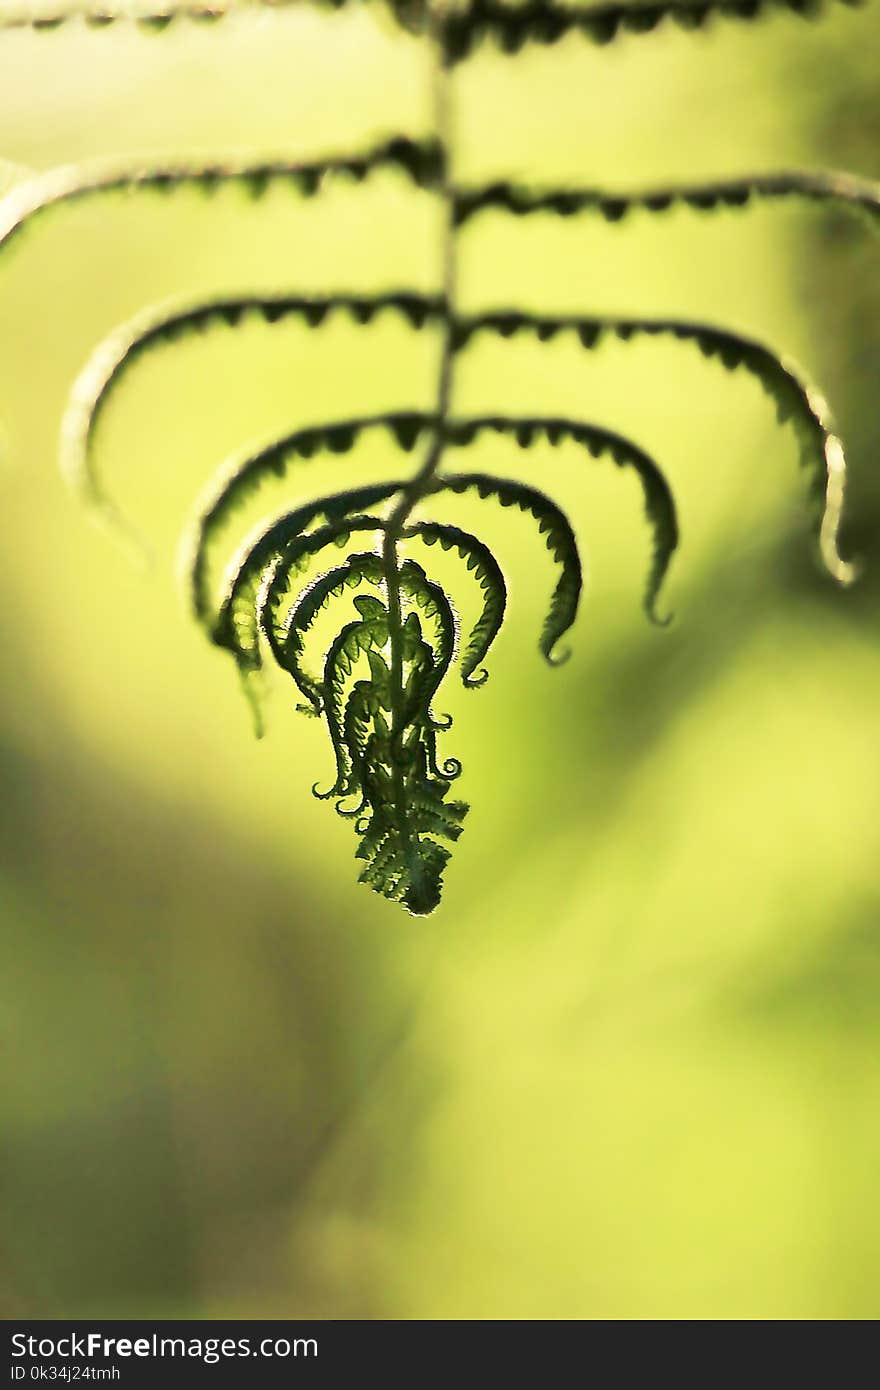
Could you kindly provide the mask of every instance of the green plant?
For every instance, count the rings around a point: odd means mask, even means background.
[[[250,314],[272,322],[295,316],[316,331],[335,313],[366,326],[383,313],[400,314],[415,332],[432,325],[440,339],[434,410],[339,419],[302,428],[224,467],[213,495],[191,530],[193,612],[213,643],[233,654],[261,730],[258,679],[266,651],[299,688],[302,711],[325,719],[336,764],[330,787],[314,792],[354,822],[364,883],[416,914],[429,913],[439,902],[444,869],[468,808],[451,794],[462,767],[454,758],[440,759],[436,742],[451,722],[433,708],[440,687],[456,656],[464,686],[479,687],[486,678],[485,660],[505,618],[506,582],[491,550],[474,534],[430,520],[430,500],[444,492],[469,493],[527,513],[543,536],[558,573],[538,646],[553,665],[565,659],[559,645],[575,620],[582,585],[577,540],[566,517],[547,495],[517,480],[448,470],[449,459],[485,432],[512,436],[522,449],[569,440],[638,474],[654,539],[644,606],[656,621],[660,589],[679,538],[675,504],[663,473],[643,448],[615,433],[583,420],[510,415],[462,418],[452,409],[456,363],[480,335],[574,335],[591,352],[610,336],[671,335],[731,369],[745,369],[774,397],[780,419],[793,422],[818,506],[818,544],[824,566],[841,583],[853,573],[837,552],[845,473],[844,453],[823,400],[790,364],[763,344],[706,324],[685,321],[544,316],[508,308],[466,317],[456,307],[457,244],[469,225],[490,210],[518,218],[541,212],[564,218],[597,215],[614,225],[635,207],[657,215],[679,201],[703,210],[744,206],[754,199],[799,197],[841,203],[876,220],[880,212],[879,186],[846,175],[793,171],[614,194],[595,189],[529,187],[507,181],[467,188],[454,181],[450,75],[478,44],[489,39],[508,54],[531,42],[551,43],[574,28],[596,44],[610,43],[621,32],[647,33],[666,20],[697,29],[716,17],[752,21],[771,8],[808,16],[820,7],[809,0],[691,0],[562,7],[549,0],[510,6],[487,0],[457,5],[421,0],[389,0],[398,22],[423,35],[436,51],[436,136],[422,142],[397,135],[374,148],[311,162],[61,170],[17,182],[0,200],[0,248],[6,249],[34,219],[67,202],[134,189],[164,194],[186,187],[208,192],[235,181],[257,198],[279,182],[305,198],[317,197],[329,177],[361,181],[388,167],[437,197],[443,205],[442,287],[433,297],[402,288],[377,296],[348,294],[223,298],[147,315],[120,330],[99,347],[78,380],[63,426],[62,459],[67,475],[88,501],[117,525],[126,525],[103,488],[95,465],[94,429],[114,389],[145,353],[218,326],[236,327]],[[326,494],[270,520],[231,562],[218,600],[208,576],[231,515],[270,476],[284,477],[297,459],[350,451],[365,432],[386,432],[393,447],[420,460],[400,481]],[[124,17],[157,32],[180,17],[208,23],[247,3],[115,10],[111,5],[3,12],[0,24],[52,28],[76,16],[99,28]],[[480,589],[481,614],[463,639],[449,594],[428,575],[433,546],[456,553]],[[318,615],[350,598],[352,606],[319,665],[310,654]]]

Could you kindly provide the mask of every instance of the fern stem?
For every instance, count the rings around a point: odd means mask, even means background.
[[[436,427],[424,461],[389,516],[383,544],[383,557],[389,618],[391,734],[394,798],[398,809],[402,839],[405,847],[409,842],[403,769],[400,756],[405,724],[403,629],[399,568],[398,544],[412,512],[420,500],[429,492],[443,453],[446,423],[451,403],[455,352],[454,331],[455,309],[456,253],[455,193],[449,166],[452,148],[452,100],[450,88],[450,66],[445,47],[446,0],[434,0],[431,9],[431,35],[433,42],[434,68],[433,88],[435,133],[442,155],[442,172],[438,190],[442,205],[441,249],[443,298],[442,339],[436,391]]]

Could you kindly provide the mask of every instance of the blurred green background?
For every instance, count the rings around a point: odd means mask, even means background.
[[[174,578],[176,537],[215,466],[229,453],[313,419],[429,401],[436,342],[387,317],[369,329],[252,326],[157,354],[134,372],[100,427],[99,462],[110,488],[155,542],[156,566],[140,571],[85,515],[57,475],[57,433],[67,390],[95,341],[134,312],[158,300],[219,292],[435,285],[437,216],[431,201],[391,175],[305,203],[289,195],[117,199],[65,210],[38,226],[0,266],[2,664],[0,874],[3,1165],[0,1288],[4,1316],[863,1319],[880,1315],[880,942],[878,931],[880,484],[876,471],[880,272],[877,243],[857,220],[792,204],[712,217],[685,211],[622,223],[481,220],[461,239],[463,304],[703,317],[765,338],[797,358],[831,398],[852,462],[848,544],[868,562],[859,589],[841,594],[817,572],[795,443],[756,384],[676,345],[481,344],[463,362],[455,396],[460,409],[568,411],[624,431],[657,454],[678,492],[684,539],[669,591],[676,625],[650,629],[638,609],[649,545],[637,484],[606,463],[496,443],[467,459],[535,480],[567,507],[589,553],[590,586],[569,665],[551,672],[535,653],[551,563],[524,523],[485,504],[464,514],[494,545],[510,576],[511,608],[484,691],[445,695],[456,722],[442,749],[466,764],[460,790],[473,807],[436,916],[417,922],[357,885],[352,831],[309,793],[330,767],[321,727],[294,715],[289,690],[275,680],[266,741],[255,743],[231,664],[194,628]],[[596,50],[574,39],[509,60],[483,52],[456,76],[460,178],[506,175],[619,186],[795,165],[839,165],[880,177],[880,12],[873,5],[814,26],[783,19],[691,37],[674,30]],[[106,155],[313,154],[429,127],[428,67],[422,45],[362,9],[333,17],[306,9],[148,37],[127,31],[0,34],[0,157],[36,168]],[[350,462],[302,465],[283,495],[307,496],[399,464],[366,441]]]

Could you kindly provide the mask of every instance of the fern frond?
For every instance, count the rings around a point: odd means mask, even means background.
[[[443,550],[454,549],[475,577],[483,597],[482,611],[473,626],[461,656],[461,675],[463,684],[472,689],[483,684],[488,677],[487,670],[477,670],[486,657],[503,623],[507,599],[507,592],[503,573],[491,550],[479,539],[455,526],[423,521],[403,531],[404,538],[416,538],[429,546],[439,543]]]
[[[348,536],[354,531],[373,530],[382,524],[375,519],[354,515],[341,523],[346,511],[357,513],[361,506],[384,502],[400,488],[395,484],[373,486],[323,498],[284,515],[248,541],[232,560],[226,571],[217,614],[212,613],[207,597],[202,607],[198,583],[193,582],[193,604],[197,620],[202,624],[211,642],[234,656],[245,696],[251,709],[256,737],[261,738],[264,732],[262,689],[258,679],[261,670],[260,639],[261,630],[273,646],[274,659],[281,660],[272,616],[278,608],[276,599],[267,607],[267,594],[276,582],[281,589],[297,566],[292,561],[283,572],[285,546],[292,546],[307,528],[328,515],[339,518],[304,539],[326,532]]]
[[[528,43],[552,44],[574,31],[593,44],[606,45],[623,35],[651,33],[667,20],[689,31],[703,28],[718,18],[749,22],[777,12],[808,18],[817,17],[838,2],[854,8],[865,0],[633,0],[629,3],[558,4],[556,0],[527,0],[513,4],[500,0],[472,0],[447,14],[440,29],[447,60],[454,64],[466,58],[484,39],[491,38],[503,53],[515,53]],[[77,20],[98,30],[128,21],[148,32],[161,32],[179,20],[212,25],[228,16],[264,9],[281,9],[298,4],[300,0],[143,0],[127,4],[122,0],[48,0],[44,6],[21,2],[0,13],[0,29],[54,30]],[[430,7],[426,0],[385,0],[385,5],[405,28],[420,33],[428,26]],[[354,0],[318,0],[323,8],[340,9]]]
[[[267,8],[282,8],[296,0],[197,0],[170,0],[166,3],[126,3],[122,0],[72,0],[68,3],[50,0],[46,4],[18,3],[14,1],[0,13],[0,29],[29,29],[48,32],[77,21],[96,30],[127,22],[135,24],[147,31],[160,32],[176,21],[187,20],[196,23],[212,24],[232,14]]]
[[[460,320],[456,326],[456,340],[460,350],[482,331],[508,336],[527,331],[545,342],[561,332],[573,332],[583,347],[592,351],[610,336],[626,343],[640,336],[669,337],[696,345],[705,357],[718,360],[729,370],[743,369],[755,377],[774,402],[780,423],[792,420],[798,438],[802,464],[809,477],[813,495],[820,508],[819,534],[821,558],[832,577],[845,584],[853,579],[853,567],[841,558],[838,546],[845,467],[844,448],[834,432],[829,407],[821,395],[805,379],[799,368],[758,340],[702,323],[672,319],[553,317],[502,310]]]
[[[442,146],[434,139],[419,141],[394,136],[357,155],[331,155],[321,159],[302,161],[275,160],[220,163],[214,161],[132,165],[104,164],[91,169],[78,164],[41,173],[16,187],[0,201],[0,253],[32,221],[60,205],[120,192],[141,191],[165,194],[185,188],[209,195],[228,185],[239,186],[256,200],[272,186],[284,185],[305,198],[316,196],[328,178],[336,177],[359,183],[381,169],[392,169],[402,174],[419,188],[434,189],[441,182],[444,164]]]
[[[450,857],[450,851],[436,842],[431,832],[456,841],[462,831],[461,822],[469,809],[465,803],[445,801],[447,785],[426,775],[418,785],[424,805],[408,811],[413,830],[406,836],[401,833],[397,820],[378,811],[373,813],[355,856],[366,861],[358,880],[392,901],[398,902],[414,916],[427,916],[439,905],[442,889],[442,876]]]
[[[401,592],[418,606],[425,617],[433,621],[435,629],[433,648],[423,644],[428,661],[415,663],[404,691],[402,720],[404,724],[424,718],[431,729],[438,725],[430,707],[454,657],[456,644],[456,620],[449,599],[440,585],[428,579],[423,568],[409,558],[400,567],[398,573]],[[458,772],[452,771],[447,776],[455,776]]]
[[[343,544],[353,531],[384,531],[385,523],[379,518],[353,517],[304,536],[283,553],[279,564],[268,572],[264,595],[257,598],[257,623],[268,640],[278,665],[292,676],[314,713],[321,713],[323,702],[321,684],[304,670],[302,663],[307,635],[320,613],[331,601],[366,582],[379,587],[385,579],[384,561],[376,551],[350,555],[343,564],[313,580],[290,607],[283,623],[279,622],[280,599],[293,567],[330,546]],[[412,599],[436,625],[436,650],[431,653],[437,685],[417,683],[410,694],[410,703],[427,708],[452,659],[455,645],[455,618],[443,590],[427,578],[423,569],[412,560],[405,560],[397,573],[401,592]],[[243,652],[236,631],[237,659],[252,669],[260,665],[257,645]]]
[[[256,598],[244,587],[244,623],[234,621],[234,606],[224,630],[215,629],[215,640],[220,637],[222,645],[231,645],[237,661],[244,669],[257,669],[260,665],[259,633],[265,637],[278,664],[284,666],[291,622],[294,616],[293,606],[289,607],[285,620],[281,621],[281,609],[285,598],[291,597],[291,579],[302,575],[311,561],[330,548],[343,549],[353,534],[366,533],[379,534],[384,528],[384,518],[357,514],[342,516],[338,520],[302,533],[290,513],[260,535],[256,546],[247,555],[240,567],[240,573],[246,574],[249,567],[258,579]],[[273,532],[280,538],[277,542],[268,541],[275,549],[271,559],[266,558],[264,537]],[[309,692],[304,691],[314,711],[320,713],[321,699],[313,700]],[[241,641],[242,635],[249,639],[244,646]],[[281,534],[289,537],[282,542]]]
[[[273,601],[260,594],[263,584],[287,582],[295,562],[285,567],[286,552],[293,550],[307,528],[326,519],[328,531],[346,519],[346,528],[341,533],[369,529],[360,523],[374,520],[361,515],[364,511],[389,499],[401,490],[403,483],[393,483],[371,485],[323,497],[286,513],[248,539],[229,563],[224,575],[219,603],[215,615],[205,573],[201,571],[204,555],[197,555],[191,573],[191,595],[195,617],[205,627],[214,643],[230,650],[243,667],[258,665],[259,622],[264,609],[267,623],[271,621]]]
[[[328,791],[319,793],[316,786],[313,790],[320,800],[347,794],[351,790],[348,779],[352,769],[352,761],[345,739],[344,710],[344,693],[346,681],[360,657],[368,652],[372,654],[387,643],[389,634],[388,612],[379,601],[361,598],[353,601],[362,615],[360,620],[347,624],[332,642],[325,658],[321,687],[323,706],[336,760],[336,779]],[[371,662],[371,669],[375,671],[377,663]]]
[[[358,769],[367,810],[355,824],[361,838],[355,857],[365,862],[359,880],[416,915],[427,915],[440,903],[442,875],[451,854],[438,840],[458,840],[468,808],[464,802],[448,800],[449,778],[438,776],[423,735],[415,726],[394,760],[389,751],[389,740],[381,715],[373,714],[373,732],[359,739],[364,752]],[[349,762],[356,767],[349,751]]]
[[[572,625],[576,617],[582,585],[582,568],[575,536],[567,517],[544,493],[516,481],[479,473],[457,475],[443,474],[432,489],[435,495],[447,490],[460,495],[475,490],[481,499],[492,498],[503,507],[514,506],[532,516],[560,573],[541,632],[539,648],[550,664],[558,665],[567,658],[568,653],[558,654],[555,650],[559,641]],[[449,434],[453,442],[469,442],[473,435],[455,434],[461,427],[451,425]]]
[[[252,454],[235,458],[221,470],[219,482],[212,485],[208,500],[186,533],[184,545],[190,559],[193,599],[196,615],[202,620],[210,610],[211,603],[208,579],[210,557],[217,537],[236,509],[270,477],[284,478],[291,464],[324,451],[340,454],[349,452],[365,430],[386,429],[398,447],[410,452],[433,418],[423,412],[392,412],[374,416],[362,417],[299,429]],[[357,510],[369,510],[373,503],[366,501]]]
[[[614,224],[636,209],[655,215],[682,205],[698,211],[713,211],[720,208],[743,209],[753,201],[799,199],[822,204],[838,205],[863,215],[873,231],[880,231],[880,182],[837,171],[783,170],[741,175],[720,180],[667,184],[644,189],[612,191],[600,188],[539,188],[504,180],[471,188],[463,187],[455,191],[453,218],[458,228],[482,213],[493,210],[521,217],[543,212],[566,218],[593,211]]]
[[[471,0],[463,9],[451,11],[443,23],[446,54],[452,63],[463,60],[486,38],[491,38],[502,52],[515,55],[526,43],[552,44],[573,31],[595,44],[604,45],[625,34],[647,34],[668,20],[689,31],[703,28],[716,19],[752,21],[773,13],[786,13],[809,19],[827,10],[831,3],[844,3],[853,8],[864,0],[633,0],[616,3],[568,5],[552,0],[525,0],[517,5],[500,0]]]
[[[270,630],[273,651],[280,666],[289,673],[315,713],[320,713],[323,707],[323,684],[307,673],[302,664],[307,635],[320,613],[333,599],[342,596],[347,589],[354,589],[368,582],[378,587],[382,583],[384,572],[381,558],[375,551],[349,555],[344,564],[322,575],[309,586],[289,611],[286,622],[280,630],[273,624]]]
[[[545,437],[554,446],[568,438],[584,447],[592,457],[597,458],[607,454],[618,467],[632,467],[637,474],[642,487],[646,513],[653,537],[652,557],[645,588],[644,607],[649,619],[662,625],[670,620],[657,615],[657,602],[670,564],[679,541],[679,532],[675,502],[667,480],[656,462],[641,448],[618,433],[591,424],[558,417],[516,417],[492,416],[451,422],[446,428],[451,443],[466,446],[482,431],[513,435],[520,447],[527,448]]]
[[[279,10],[301,5],[303,0],[144,0],[127,2],[120,0],[72,0],[68,3],[51,0],[44,4],[18,3],[14,0],[8,9],[0,12],[0,29],[30,29],[38,31],[51,31],[78,21],[91,28],[102,29],[126,22],[134,24],[147,32],[160,33],[176,22],[185,21],[208,25],[218,22],[229,16],[264,10]],[[405,27],[417,31],[421,28],[425,7],[419,0],[384,0],[388,7]],[[363,3],[363,0],[311,0],[323,8],[338,10],[350,3]]]
[[[391,765],[392,780],[412,765],[414,750],[420,749],[428,773],[448,783],[462,771],[459,762],[451,760],[438,769],[435,752],[436,725],[430,714],[430,700],[440,683],[451,659],[452,641],[449,637],[446,656],[436,654],[422,638],[421,627],[415,611],[408,615],[401,632],[403,662],[410,668],[398,727],[391,673],[382,652],[393,632],[393,616],[379,599],[365,594],[352,600],[361,620],[344,627],[327,652],[322,681],[317,687],[336,756],[337,776],[329,791],[317,794],[321,800],[365,791],[370,801],[368,784],[358,779],[358,763],[364,753],[364,732],[360,715],[356,718],[345,703],[345,686],[360,658],[367,656],[371,675],[368,706],[372,714],[381,762]],[[400,580],[409,592],[423,590],[425,576],[411,560],[399,568]],[[356,562],[347,576],[328,578],[326,597],[341,594],[351,578],[358,584],[362,557],[352,557]],[[452,632],[453,618],[447,599],[437,585],[427,584],[436,605],[447,613],[442,626]],[[298,663],[299,618],[294,618],[291,664]],[[410,834],[413,828],[410,818],[405,815],[400,827]],[[398,801],[405,786],[401,775],[395,795]],[[305,596],[302,607],[310,607],[310,595]],[[304,613],[303,621],[307,626],[311,618]],[[354,732],[356,747],[349,741]],[[386,722],[383,710],[392,718]]]
[[[227,0],[227,4],[214,0],[182,0],[178,3],[145,4],[137,5],[118,0],[72,0],[68,3],[52,0],[45,4],[17,3],[13,0],[0,14],[0,29],[29,29],[48,32],[78,21],[94,29],[108,28],[121,22],[135,23],[150,31],[160,32],[178,19],[209,24],[235,12],[276,4],[283,5],[286,0]]]
[[[390,138],[362,152],[299,162],[276,160],[66,168],[24,178],[0,162],[0,253],[40,216],[63,204],[139,190],[160,193],[189,189],[207,196],[231,185],[257,198],[279,184],[311,198],[333,177],[359,183],[383,168],[438,196],[443,206],[443,294],[399,289],[380,294],[240,294],[154,310],[117,330],[98,347],[78,378],[62,426],[63,469],[84,497],[119,522],[94,463],[96,429],[119,384],[144,356],[192,335],[239,327],[249,316],[271,325],[294,317],[316,330],[337,312],[364,326],[383,312],[396,312],[417,331],[431,320],[443,327],[433,407],[428,411],[392,411],[302,426],[226,464],[188,533],[193,611],[214,644],[232,654],[259,722],[258,688],[265,647],[303,695],[305,711],[325,719],[336,769],[330,789],[313,791],[354,822],[361,881],[414,913],[430,913],[440,900],[443,873],[469,808],[449,795],[462,764],[438,755],[438,733],[453,722],[431,707],[457,653],[465,687],[484,683],[483,663],[503,623],[508,596],[504,576],[489,546],[456,526],[421,519],[420,507],[442,493],[476,495],[518,509],[535,522],[555,566],[554,583],[538,646],[551,665],[565,659],[559,645],[577,616],[583,580],[578,544],[566,515],[545,493],[518,481],[483,473],[445,473],[448,455],[484,434],[511,436],[521,448],[570,441],[637,473],[654,538],[644,604],[654,621],[659,594],[679,538],[675,504],[663,471],[639,445],[600,425],[552,416],[493,415],[451,418],[458,357],[481,332],[504,336],[530,331],[542,342],[571,331],[588,350],[610,337],[667,336],[695,344],[704,355],[755,375],[774,400],[780,420],[792,419],[814,490],[824,502],[819,541],[825,564],[840,580],[851,576],[837,548],[846,461],[825,403],[793,365],[752,338],[682,319],[551,317],[512,309],[462,317],[456,305],[458,231],[490,209],[517,217],[543,211],[566,218],[594,211],[613,223],[638,207],[653,215],[678,204],[706,210],[744,206],[754,199],[801,198],[855,209],[880,226],[880,184],[835,173],[788,171],[618,193],[593,188],[531,188],[512,181],[457,188],[448,179],[447,156],[453,147],[449,71],[486,38],[507,54],[575,32],[598,44],[653,31],[666,21],[694,30],[721,19],[753,21],[775,12],[810,17],[846,0],[419,0],[376,0],[410,31],[425,33],[438,49],[435,139]],[[261,523],[222,571],[214,563],[234,512],[272,477],[284,481],[295,461],[352,450],[366,430],[387,433],[394,447],[410,452],[427,437],[428,447],[409,477],[320,496]],[[157,33],[178,19],[212,22],[232,13],[298,4],[301,0],[11,0],[0,0],[0,28],[53,29],[75,18],[99,29],[126,20]],[[459,653],[458,622],[451,598],[407,550],[415,543],[455,552],[480,587],[481,609]],[[336,620],[342,600],[348,608],[317,669],[312,657],[320,615]],[[317,0],[337,9],[355,0]]]
[[[444,299],[401,289],[376,295],[341,293],[327,296],[275,295],[256,294],[220,297],[186,306],[166,306],[150,310],[110,334],[94,351],[74,384],[61,426],[61,466],[65,475],[77,489],[92,497],[101,492],[93,469],[92,444],[102,416],[113,395],[128,374],[144,357],[164,347],[176,345],[184,338],[220,330],[233,330],[251,317],[272,326],[292,318],[317,329],[335,312],[346,313],[356,325],[368,325],[383,312],[397,312],[413,329],[420,329],[430,320],[437,320],[445,311]]]

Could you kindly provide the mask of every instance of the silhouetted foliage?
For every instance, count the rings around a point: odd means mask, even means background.
[[[723,181],[626,191],[532,187],[504,180],[463,188],[452,179],[449,71],[485,40],[511,55],[530,43],[550,44],[573,30],[601,45],[623,33],[647,34],[666,21],[694,30],[716,19],[756,20],[770,10],[808,17],[826,7],[814,0],[669,0],[658,3],[563,5],[541,0],[515,5],[479,0],[457,5],[422,0],[394,0],[386,8],[434,47],[437,67],[436,137],[417,142],[399,134],[369,150],[308,161],[61,170],[16,182],[0,199],[0,251],[41,216],[69,202],[135,189],[165,195],[186,187],[206,194],[235,182],[256,198],[278,184],[305,198],[318,197],[332,178],[360,182],[387,168],[436,196],[446,208],[442,289],[432,297],[404,287],[379,295],[252,295],[163,308],[124,326],[99,346],[77,383],[62,428],[65,473],[92,503],[121,522],[97,475],[93,450],[96,425],[113,390],[145,355],[194,334],[237,329],[255,315],[270,325],[294,317],[316,332],[339,313],[364,328],[385,313],[398,314],[414,332],[431,323],[442,333],[434,409],[330,420],[297,430],[226,464],[190,535],[192,609],[212,642],[232,653],[261,726],[257,678],[266,652],[292,679],[303,701],[298,708],[325,720],[336,767],[329,788],[314,791],[354,822],[363,882],[418,915],[433,911],[440,899],[443,873],[468,808],[451,793],[462,766],[438,755],[437,741],[451,723],[433,709],[438,690],[457,657],[464,686],[478,688],[488,676],[484,664],[508,608],[504,576],[491,550],[478,536],[422,516],[422,507],[443,492],[468,493],[526,513],[543,537],[558,572],[538,646],[552,665],[577,614],[582,578],[576,535],[564,514],[547,495],[515,479],[446,471],[449,458],[486,432],[511,436],[523,450],[569,440],[638,474],[654,539],[645,606],[651,617],[679,536],[675,505],[661,468],[640,445],[588,421],[538,416],[459,417],[451,409],[456,362],[479,335],[533,334],[542,342],[568,332],[591,352],[609,338],[664,335],[695,345],[705,356],[755,376],[797,431],[819,514],[817,533],[822,562],[834,578],[846,583],[852,570],[837,552],[846,464],[825,403],[793,366],[771,348],[721,328],[672,319],[624,319],[547,316],[506,307],[466,318],[456,301],[456,247],[478,216],[600,216],[615,225],[633,208],[653,216],[678,203],[707,212],[744,207],[754,200],[800,197],[850,208],[878,226],[880,186],[845,174],[795,171],[749,174]],[[384,431],[393,449],[420,456],[418,466],[398,481],[332,493],[271,518],[231,561],[218,598],[209,581],[210,561],[219,550],[230,515],[270,477],[284,478],[298,459],[349,452],[367,431]],[[56,28],[70,18],[100,28],[125,18],[158,33],[178,18],[211,23],[232,10],[281,6],[288,0],[243,0],[238,4],[17,6],[0,16],[0,27]],[[456,553],[480,588],[480,614],[463,641],[451,598],[425,568],[433,545]],[[340,613],[338,632],[319,661],[311,651],[317,617],[329,610]]]

